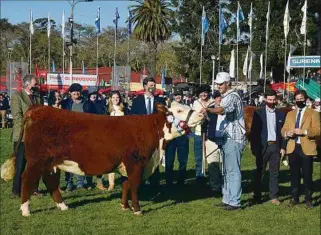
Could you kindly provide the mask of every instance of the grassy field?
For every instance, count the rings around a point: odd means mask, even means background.
[[[62,194],[70,209],[64,212],[59,211],[49,195],[42,197],[32,197],[31,211],[33,216],[24,219],[19,211],[20,199],[11,199],[11,192],[12,182],[6,183],[1,179],[1,201],[0,220],[1,226],[0,235],[27,234],[66,234],[70,235],[87,234],[306,234],[320,234],[320,207],[321,199],[320,162],[314,162],[314,189],[313,200],[315,208],[307,211],[303,203],[294,208],[289,207],[290,193],[289,181],[290,177],[288,168],[282,166],[280,174],[280,199],[282,203],[279,207],[268,202],[268,177],[265,178],[265,202],[259,206],[252,203],[253,182],[255,171],[255,160],[247,148],[243,154],[242,165],[242,186],[243,190],[242,201],[242,210],[232,211],[225,211],[213,206],[221,201],[221,197],[215,197],[207,186],[200,187],[195,185],[194,161],[192,143],[191,139],[188,169],[188,182],[186,186],[179,188],[175,186],[170,189],[165,186],[162,168],[162,184],[158,190],[151,190],[147,186],[140,191],[140,201],[144,214],[143,216],[135,216],[132,212],[120,210],[120,204],[121,188],[118,179],[116,190],[110,193],[100,192],[96,189],[89,191],[75,191]],[[0,130],[0,164],[4,162],[12,151],[12,145],[9,139],[11,130]],[[42,183],[40,190],[46,189]]]

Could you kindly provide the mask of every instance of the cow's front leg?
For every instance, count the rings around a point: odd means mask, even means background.
[[[135,215],[140,215],[142,214],[142,210],[141,212],[138,199],[138,192],[141,181],[142,176],[143,172],[143,167],[137,166],[136,167],[133,172],[129,175],[129,181],[131,193],[132,204],[132,208],[134,212]]]
[[[121,204],[122,210],[129,210],[130,208],[128,201],[129,185],[128,181],[128,177],[122,176],[121,175],[122,189],[122,197]]]

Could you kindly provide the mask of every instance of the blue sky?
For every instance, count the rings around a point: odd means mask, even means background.
[[[51,18],[56,21],[57,25],[61,24],[62,11],[65,10],[65,18],[67,22],[71,12],[71,7],[67,0],[47,1],[33,0],[35,1],[24,0],[20,1],[10,0],[1,0],[1,18],[8,18],[10,23],[15,24],[23,22],[29,22],[29,12],[31,7],[33,14],[34,21],[36,18],[48,17],[48,12],[50,12]],[[74,14],[75,22],[94,26],[95,18],[96,20],[98,6],[100,6],[101,24],[101,28],[105,28],[107,25],[112,26],[116,8],[117,6],[120,17],[119,24],[120,27],[126,27],[126,21],[128,14],[128,6],[136,4],[132,1],[123,1],[95,0],[92,2],[80,2],[75,7]]]

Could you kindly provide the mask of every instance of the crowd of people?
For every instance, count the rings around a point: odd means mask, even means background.
[[[155,96],[156,83],[153,78],[145,78],[143,82],[145,93],[125,102],[122,95],[119,91],[113,91],[109,94],[100,94],[96,89],[90,88],[87,97],[83,97],[83,87],[77,83],[70,85],[68,94],[61,94],[57,91],[51,92],[46,105],[71,111],[114,116],[152,114],[156,112],[155,103],[161,103],[170,108],[171,103],[178,103],[189,106],[193,110],[204,114],[205,118],[204,122],[195,128],[194,139],[194,152],[196,185],[209,185],[215,194],[222,195],[222,204],[216,205],[226,210],[236,210],[241,208],[242,182],[241,160],[243,151],[246,144],[246,133],[244,115],[244,108],[246,104],[238,92],[232,88],[229,73],[219,72],[215,80],[218,90],[212,93],[209,85],[201,85],[196,92],[196,97],[185,95],[182,90],[175,90],[171,96],[173,98]],[[301,90],[294,92],[294,109],[286,114],[277,108],[283,106],[275,91],[269,90],[254,99],[254,105],[260,108],[254,113],[251,132],[249,139],[252,153],[256,158],[256,168],[254,198],[257,203],[261,203],[262,195],[262,180],[268,163],[270,176],[269,186],[271,203],[275,205],[281,204],[278,198],[280,161],[288,156],[291,175],[291,189],[292,199],[290,204],[294,206],[299,203],[301,170],[303,171],[305,202],[307,208],[312,208],[312,179],[313,157],[317,155],[316,137],[320,137],[320,98],[310,102],[305,91]],[[18,147],[18,143],[23,115],[32,104],[40,104],[40,98],[37,94],[37,78],[32,75],[28,75],[23,78],[23,90],[12,95],[10,103],[13,120],[13,142],[17,152],[16,164],[17,168],[12,190],[14,196],[20,196],[21,188],[21,177],[26,163],[24,155],[24,146],[23,141]],[[177,186],[185,185],[186,179],[186,171],[189,153],[190,143],[188,136],[184,135],[169,142],[165,152],[165,175],[166,185],[173,186],[175,181]],[[77,189],[90,189],[95,186],[100,190],[113,190],[115,186],[115,173],[108,173],[108,189],[104,184],[104,175],[96,176],[96,185],[92,176],[84,176],[76,175],[66,172],[65,177],[65,191],[71,191]],[[160,183],[159,166],[146,183],[153,187],[158,187]],[[3,118],[3,110],[9,109],[9,100],[5,102],[5,96],[0,94],[0,111]],[[179,165],[177,176],[173,169],[176,152]],[[209,178],[206,178],[206,161],[208,165]],[[40,195],[36,188],[33,194]]]

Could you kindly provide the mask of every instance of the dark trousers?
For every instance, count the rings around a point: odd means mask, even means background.
[[[12,193],[20,196],[21,192],[21,181],[22,175],[26,165],[25,152],[24,144],[25,143],[21,142],[17,150],[16,157],[16,170],[14,178],[13,183]],[[14,149],[16,149],[18,143],[16,142],[14,142]]]
[[[177,158],[179,163],[179,167],[177,181],[179,183],[184,183],[186,176],[186,170],[188,158],[189,148],[189,140],[187,136],[182,136],[175,139],[174,139],[168,143],[165,154],[165,176],[166,182],[167,184],[171,184],[173,183],[173,179],[174,173],[173,171],[176,152],[177,149]]]
[[[278,180],[280,164],[280,150],[275,143],[270,145],[267,145],[267,147],[265,151],[262,155],[256,156],[256,164],[257,168],[256,175],[256,183],[254,191],[254,195],[256,199],[261,199],[262,189],[262,185],[265,172],[268,162],[269,164],[269,184],[270,198],[272,199],[276,199],[278,195],[277,196],[279,189],[279,180]]]
[[[308,156],[303,153],[301,145],[297,144],[296,145],[293,153],[289,154],[289,161],[291,176],[291,187],[292,195],[293,199],[298,201],[299,200],[300,192],[300,188],[301,170],[302,168],[303,176],[304,188],[305,200],[307,201],[311,201],[312,193],[312,184],[313,162],[313,158],[312,156]]]

